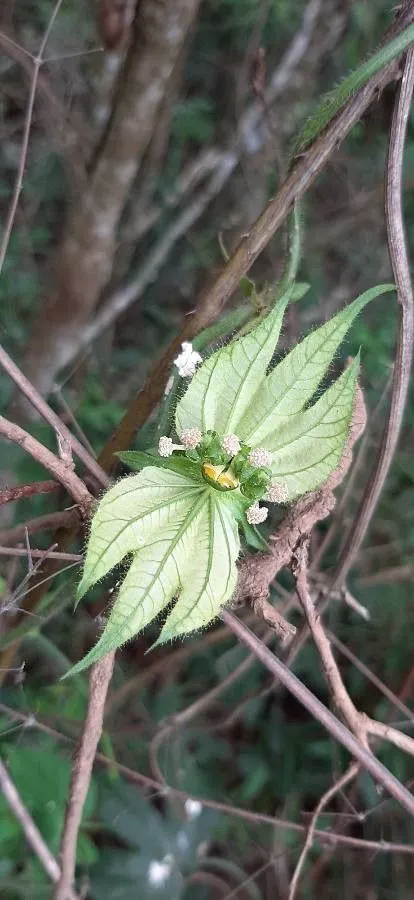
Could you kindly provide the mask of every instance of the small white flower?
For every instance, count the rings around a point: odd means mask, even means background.
[[[189,819],[197,818],[202,812],[203,807],[201,802],[197,800],[191,799],[193,798],[189,798],[185,801],[184,808],[185,806],[185,811]]]
[[[164,394],[166,396],[168,396],[172,388],[174,381],[174,377],[175,376],[171,375],[168,380],[165,387]]]
[[[274,503],[282,503],[286,501],[288,496],[288,492],[286,486],[281,482],[276,482],[271,484],[265,496],[264,500]]]
[[[260,507],[258,501],[256,501],[247,509],[246,514],[247,522],[252,525],[256,525],[260,524],[265,521],[268,515],[268,511],[266,507]]]
[[[222,447],[225,452],[234,457],[240,450],[240,442],[238,438],[235,434],[231,434],[224,437],[222,443]]]
[[[180,377],[188,377],[194,375],[197,365],[202,362],[202,357],[198,352],[193,350],[191,342],[182,342],[182,351],[173,362],[177,366]]]
[[[195,428],[190,428],[183,431],[180,437],[182,443],[185,448],[191,450],[196,448],[200,444],[202,437],[202,433],[199,428],[193,427]]]
[[[159,455],[162,457],[169,457],[174,453],[175,446],[171,438],[166,436],[162,436],[159,440],[158,449]]]
[[[147,876],[149,883],[154,886],[161,886],[169,879],[171,872],[171,860],[169,857],[165,857],[163,861],[153,860],[149,864]]]
[[[271,454],[266,450],[261,448],[257,448],[250,451],[248,458],[248,462],[253,466],[258,467],[266,467],[270,466],[271,462]]]

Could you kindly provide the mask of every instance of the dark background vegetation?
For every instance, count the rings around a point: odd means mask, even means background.
[[[191,310],[200,288],[210,282],[222,263],[219,236],[230,251],[280,183],[293,135],[323,93],[373,49],[391,16],[389,2],[329,0],[317,20],[307,48],[277,99],[250,134],[231,177],[193,225],[175,243],[136,301],[102,334],[53,376],[52,404],[69,424],[73,416],[96,453],[100,451],[157,357]],[[204,807],[196,817],[161,793],[140,790],[114,767],[96,765],[78,848],[78,873],[95,900],[145,898],[284,898],[303,837]],[[230,146],[246,107],[255,100],[252,82],[259,47],[265,48],[266,85],[302,24],[305,0],[203,0],[166,98],[158,127],[134,182],[118,230],[114,263],[100,305],[139,273],[153,250],[201,188],[189,189],[175,207],[170,201],[178,176],[211,147],[218,152]],[[24,185],[1,282],[0,340],[16,361],[29,359],[33,333],[40,328],[53,346],[54,328],[43,307],[67,210],[83,194],[79,169],[92,154],[110,103],[110,68],[120,49],[95,52],[103,44],[97,23],[98,3],[68,0],[62,6],[49,41],[35,104]],[[342,751],[284,690],[273,690],[269,676],[254,660],[237,681],[185,725],[168,733],[157,758],[166,782],[192,794],[303,823],[343,764]],[[11,670],[2,675],[0,725],[2,752],[23,798],[54,853],[58,850],[71,762],[71,741],[78,735],[87,697],[87,676],[61,682],[58,677],[89,648],[96,634],[95,616],[103,593],[97,591],[73,614],[73,595],[79,572],[74,565],[52,580],[45,608],[22,618],[23,639]],[[387,136],[395,88],[391,85],[352,132],[305,199],[303,256],[299,278],[312,284],[308,295],[290,310],[282,338],[282,350],[367,287],[390,278],[382,202]],[[413,398],[411,394],[399,448],[367,540],[349,580],[349,588],[370,614],[369,622],[345,605],[331,605],[326,624],[357,658],[408,706],[414,689],[412,648],[414,511]],[[164,723],[226,678],[245,658],[246,652],[222,626],[210,632],[145,655],[154,637],[148,632],[118,654],[101,749],[106,755],[136,771],[154,775],[148,748]],[[362,348],[362,380],[370,417],[364,448],[337,523],[337,533],[322,563],[329,569],[362,493],[383,425],[395,340],[395,301],[388,294],[373,303],[353,327],[342,358]],[[315,842],[301,888],[301,898],[403,900],[411,896],[414,874],[412,857],[321,846]],[[0,212],[5,220],[16,174],[27,100],[28,76],[17,48],[0,40]],[[341,794],[319,824],[360,837],[409,842],[414,834],[393,801],[382,799],[369,775],[361,775],[345,801]],[[22,840],[21,830],[0,796],[0,893],[7,899],[51,896],[48,880]],[[36,50],[52,10],[51,1],[2,0],[0,30],[32,53]],[[404,718],[352,661],[340,656],[341,668],[355,705],[386,722]],[[15,589],[15,607],[22,604],[27,560],[1,557],[3,607],[0,652],[10,641],[7,599]],[[2,484],[27,482],[46,477],[40,467],[15,447],[1,443]],[[62,507],[59,493],[5,505],[0,526],[2,530]],[[252,274],[258,286],[277,280],[283,269],[285,236],[282,232],[256,263]],[[308,642],[295,662],[294,671],[328,704],[329,698],[314,649]],[[412,115],[406,150],[406,216],[409,246],[414,246],[414,121]],[[378,754],[403,782],[413,777],[412,760],[388,745]],[[157,888],[148,876],[165,857],[173,858],[170,877]],[[0,372],[2,409],[14,404],[11,382]],[[140,236],[138,216],[155,209],[154,224]],[[53,446],[53,436],[37,419],[30,430]],[[50,547],[50,532],[32,537],[32,546]],[[137,446],[146,446],[152,437],[149,425],[139,434]],[[324,524],[314,536],[315,549],[327,530]],[[53,730],[49,734],[34,727],[34,719]],[[281,576],[280,586],[289,589],[289,575]]]

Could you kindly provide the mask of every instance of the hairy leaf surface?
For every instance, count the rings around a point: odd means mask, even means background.
[[[369,302],[381,294],[395,290],[394,284],[385,284],[369,289],[330,320],[312,332],[293,349],[272,371],[263,381],[251,405],[239,426],[239,436],[251,444],[267,446],[267,436],[275,429],[280,419],[296,415],[312,397],[326,373],[339,346],[357,315]]]
[[[286,500],[291,500],[320,486],[335,469],[340,461],[349,432],[349,428],[354,404],[357,379],[360,361],[356,359],[312,407],[291,417],[288,421],[269,436],[266,445],[272,454],[271,466],[274,477],[283,484],[286,491]]]
[[[176,414],[176,424],[178,435],[188,428],[198,427],[203,433],[210,428],[223,435],[237,431],[239,423],[252,401],[255,393],[263,378],[274,352],[279,335],[284,312],[290,297],[290,289],[260,324],[244,335],[212,354],[196,372],[184,396],[177,405]]]
[[[87,656],[70,671],[74,674],[133,637],[169,606],[173,599],[177,600],[167,618],[159,638],[159,642],[205,627],[217,616],[222,605],[231,598],[236,582],[236,561],[240,548],[237,524],[228,499],[207,486],[197,485],[175,473],[148,467],[139,475],[124,479],[103,498],[94,520],[85,565],[85,572],[79,590],[80,596],[127,553],[134,553],[129,570],[122,584],[101,638]],[[122,516],[116,506],[123,501],[122,485],[129,508],[122,507]],[[152,507],[147,492],[149,488],[153,493]]]

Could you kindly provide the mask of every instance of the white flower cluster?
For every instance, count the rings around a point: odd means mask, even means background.
[[[176,445],[171,438],[164,435],[159,438],[158,450],[161,457],[170,457],[175,450],[192,450],[199,446],[202,440],[202,431],[196,427],[191,427],[183,431],[180,437],[182,443]],[[273,503],[282,503],[286,501],[288,494],[286,486],[281,482],[274,482],[269,487],[264,497],[266,501]],[[267,519],[268,509],[255,501],[246,511],[247,522],[252,525],[259,525]],[[271,463],[271,455],[265,448],[253,448],[248,455],[248,462],[255,467],[269,467]],[[221,444],[223,451],[233,457],[237,455],[241,448],[241,443],[236,434],[229,434],[224,437]]]
[[[266,494],[264,499],[269,502],[276,503],[282,503],[286,501],[288,496],[288,492],[286,486],[281,482],[275,482],[271,484]]]
[[[250,451],[248,458],[248,462],[255,467],[269,467],[271,463],[271,454],[266,450],[261,448],[257,448]]]
[[[196,448],[200,444],[202,437],[202,433],[199,428],[193,427],[183,431],[180,437],[182,443],[185,449],[192,450]]]
[[[235,434],[231,434],[224,437],[222,441],[222,447],[225,452],[234,457],[239,452],[241,447],[240,442],[238,438]]]
[[[159,438],[158,451],[160,456],[166,458],[171,456],[176,448],[177,445],[174,444],[171,438],[166,436],[163,436]]]
[[[182,352],[178,355],[174,361],[174,363],[178,370],[179,377],[190,377],[194,375],[196,370],[196,366],[202,362],[202,357],[198,352],[194,350],[191,342],[182,342]]]
[[[257,525],[263,523],[267,519],[268,513],[268,509],[265,507],[260,507],[258,501],[256,501],[247,509],[246,514],[247,522],[252,525]]]

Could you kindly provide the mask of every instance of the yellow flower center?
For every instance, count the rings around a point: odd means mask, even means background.
[[[213,482],[223,490],[229,490],[237,488],[240,483],[230,471],[223,472],[225,466],[216,466],[209,463],[204,463],[202,466],[202,472],[208,481]]]

